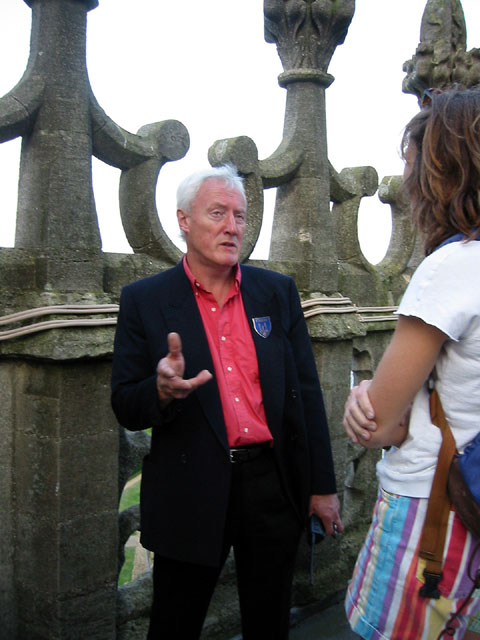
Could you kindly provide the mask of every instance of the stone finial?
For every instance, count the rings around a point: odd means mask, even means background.
[[[306,81],[316,81],[327,86],[333,81],[333,77],[326,73],[336,47],[344,42],[355,8],[354,0],[288,0],[264,0],[265,30],[265,41],[276,44],[284,70],[279,79],[281,86],[304,75]]]
[[[466,51],[466,25],[461,0],[429,0],[425,9],[422,20],[419,45],[414,56],[404,63],[403,70],[408,74],[403,82],[403,92],[416,95],[420,102],[425,88],[434,87],[446,89],[455,83],[468,87],[478,84],[480,80],[480,49],[473,49],[469,52]]]
[[[39,286],[63,291],[100,290],[103,283],[99,266],[101,243],[92,184],[91,155],[127,173],[130,169],[146,189],[136,200],[144,206],[130,206],[137,193],[133,185],[131,194],[124,188],[134,181],[126,179],[122,184],[122,218],[130,228],[135,225],[140,214],[142,230],[147,227],[153,247],[157,252],[178,259],[174,246],[157,222],[158,217],[153,196],[160,169],[165,163],[182,158],[189,148],[188,130],[180,123],[172,120],[146,125],[135,135],[123,129],[110,119],[97,102],[89,82],[86,63],[86,14],[98,5],[98,0],[24,0],[32,9],[32,31],[30,55],[26,71],[18,84],[7,94],[0,98],[0,143],[19,136],[23,138],[20,171],[15,247],[35,252],[41,262],[38,280]],[[140,239],[133,233],[133,243],[143,247],[145,233]]]

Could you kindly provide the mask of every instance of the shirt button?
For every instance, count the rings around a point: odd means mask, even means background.
[[[228,366],[227,369],[228,372],[231,372],[232,371],[232,367],[230,366]]]
[[[238,402],[240,401],[238,397],[235,397],[235,402],[239,403]]]
[[[212,312],[215,312],[216,310],[215,306],[214,308],[213,306],[211,309]]]
[[[221,341],[224,341],[222,342],[226,341],[226,337],[224,336],[222,336],[221,339]]]
[[[248,428],[244,428],[244,432],[247,433],[248,433]]]

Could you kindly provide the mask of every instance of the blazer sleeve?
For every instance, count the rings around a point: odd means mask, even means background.
[[[336,493],[336,484],[328,423],[319,379],[309,334],[295,283],[292,279],[289,294],[289,303],[291,311],[291,323],[289,333],[289,340],[293,353],[294,365],[299,383],[309,450],[311,470],[311,495],[322,494],[326,495]]]
[[[170,404],[166,411],[161,410],[156,387],[156,358],[147,339],[145,327],[131,286],[127,286],[122,290],[118,320],[115,337],[111,383],[112,391],[112,407],[118,420],[121,425],[131,430],[139,430],[159,425],[166,421],[174,408]]]

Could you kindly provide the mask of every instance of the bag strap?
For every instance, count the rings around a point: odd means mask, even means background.
[[[442,441],[431,491],[421,541],[419,556],[427,560],[424,572],[425,582],[419,592],[421,596],[438,599],[440,595],[438,584],[442,577],[442,561],[449,514],[451,503],[447,493],[447,487],[448,475],[451,463],[456,452],[456,443],[445,416],[439,396],[435,388],[430,388],[430,413],[432,423],[440,429],[442,436]]]

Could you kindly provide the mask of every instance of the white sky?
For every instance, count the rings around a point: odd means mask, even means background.
[[[278,86],[277,75],[283,71],[274,46],[263,41],[263,0],[222,0],[166,2],[155,0],[100,0],[99,6],[88,14],[87,61],[91,85],[100,105],[117,124],[135,133],[143,124],[173,118],[181,121],[190,132],[191,146],[186,158],[163,167],[159,181],[157,203],[163,224],[176,243],[175,193],[178,182],[187,174],[208,165],[207,150],[215,140],[246,134],[256,142],[260,158],[267,158],[281,142],[286,91]],[[328,71],[337,78],[327,91],[327,118],[329,159],[338,171],[348,166],[373,165],[381,177],[403,172],[398,150],[403,126],[418,110],[415,96],[402,94],[403,63],[414,55],[419,39],[421,17],[427,0],[356,0],[356,11],[344,44],[337,48]],[[31,9],[21,0],[0,0],[0,96],[8,92],[20,79],[28,59]],[[130,251],[123,233],[118,210],[118,171],[93,159],[94,188],[104,251]],[[20,144],[18,140],[0,145],[0,169],[2,177],[2,196],[0,206],[0,246],[13,246]],[[390,209],[374,197],[362,207],[359,227],[361,244],[368,258],[374,263],[383,256],[390,232]],[[480,0],[462,0],[467,23],[467,50],[480,45]],[[253,258],[268,257],[269,224],[267,220]],[[272,210],[272,192],[268,193],[266,209]]]

